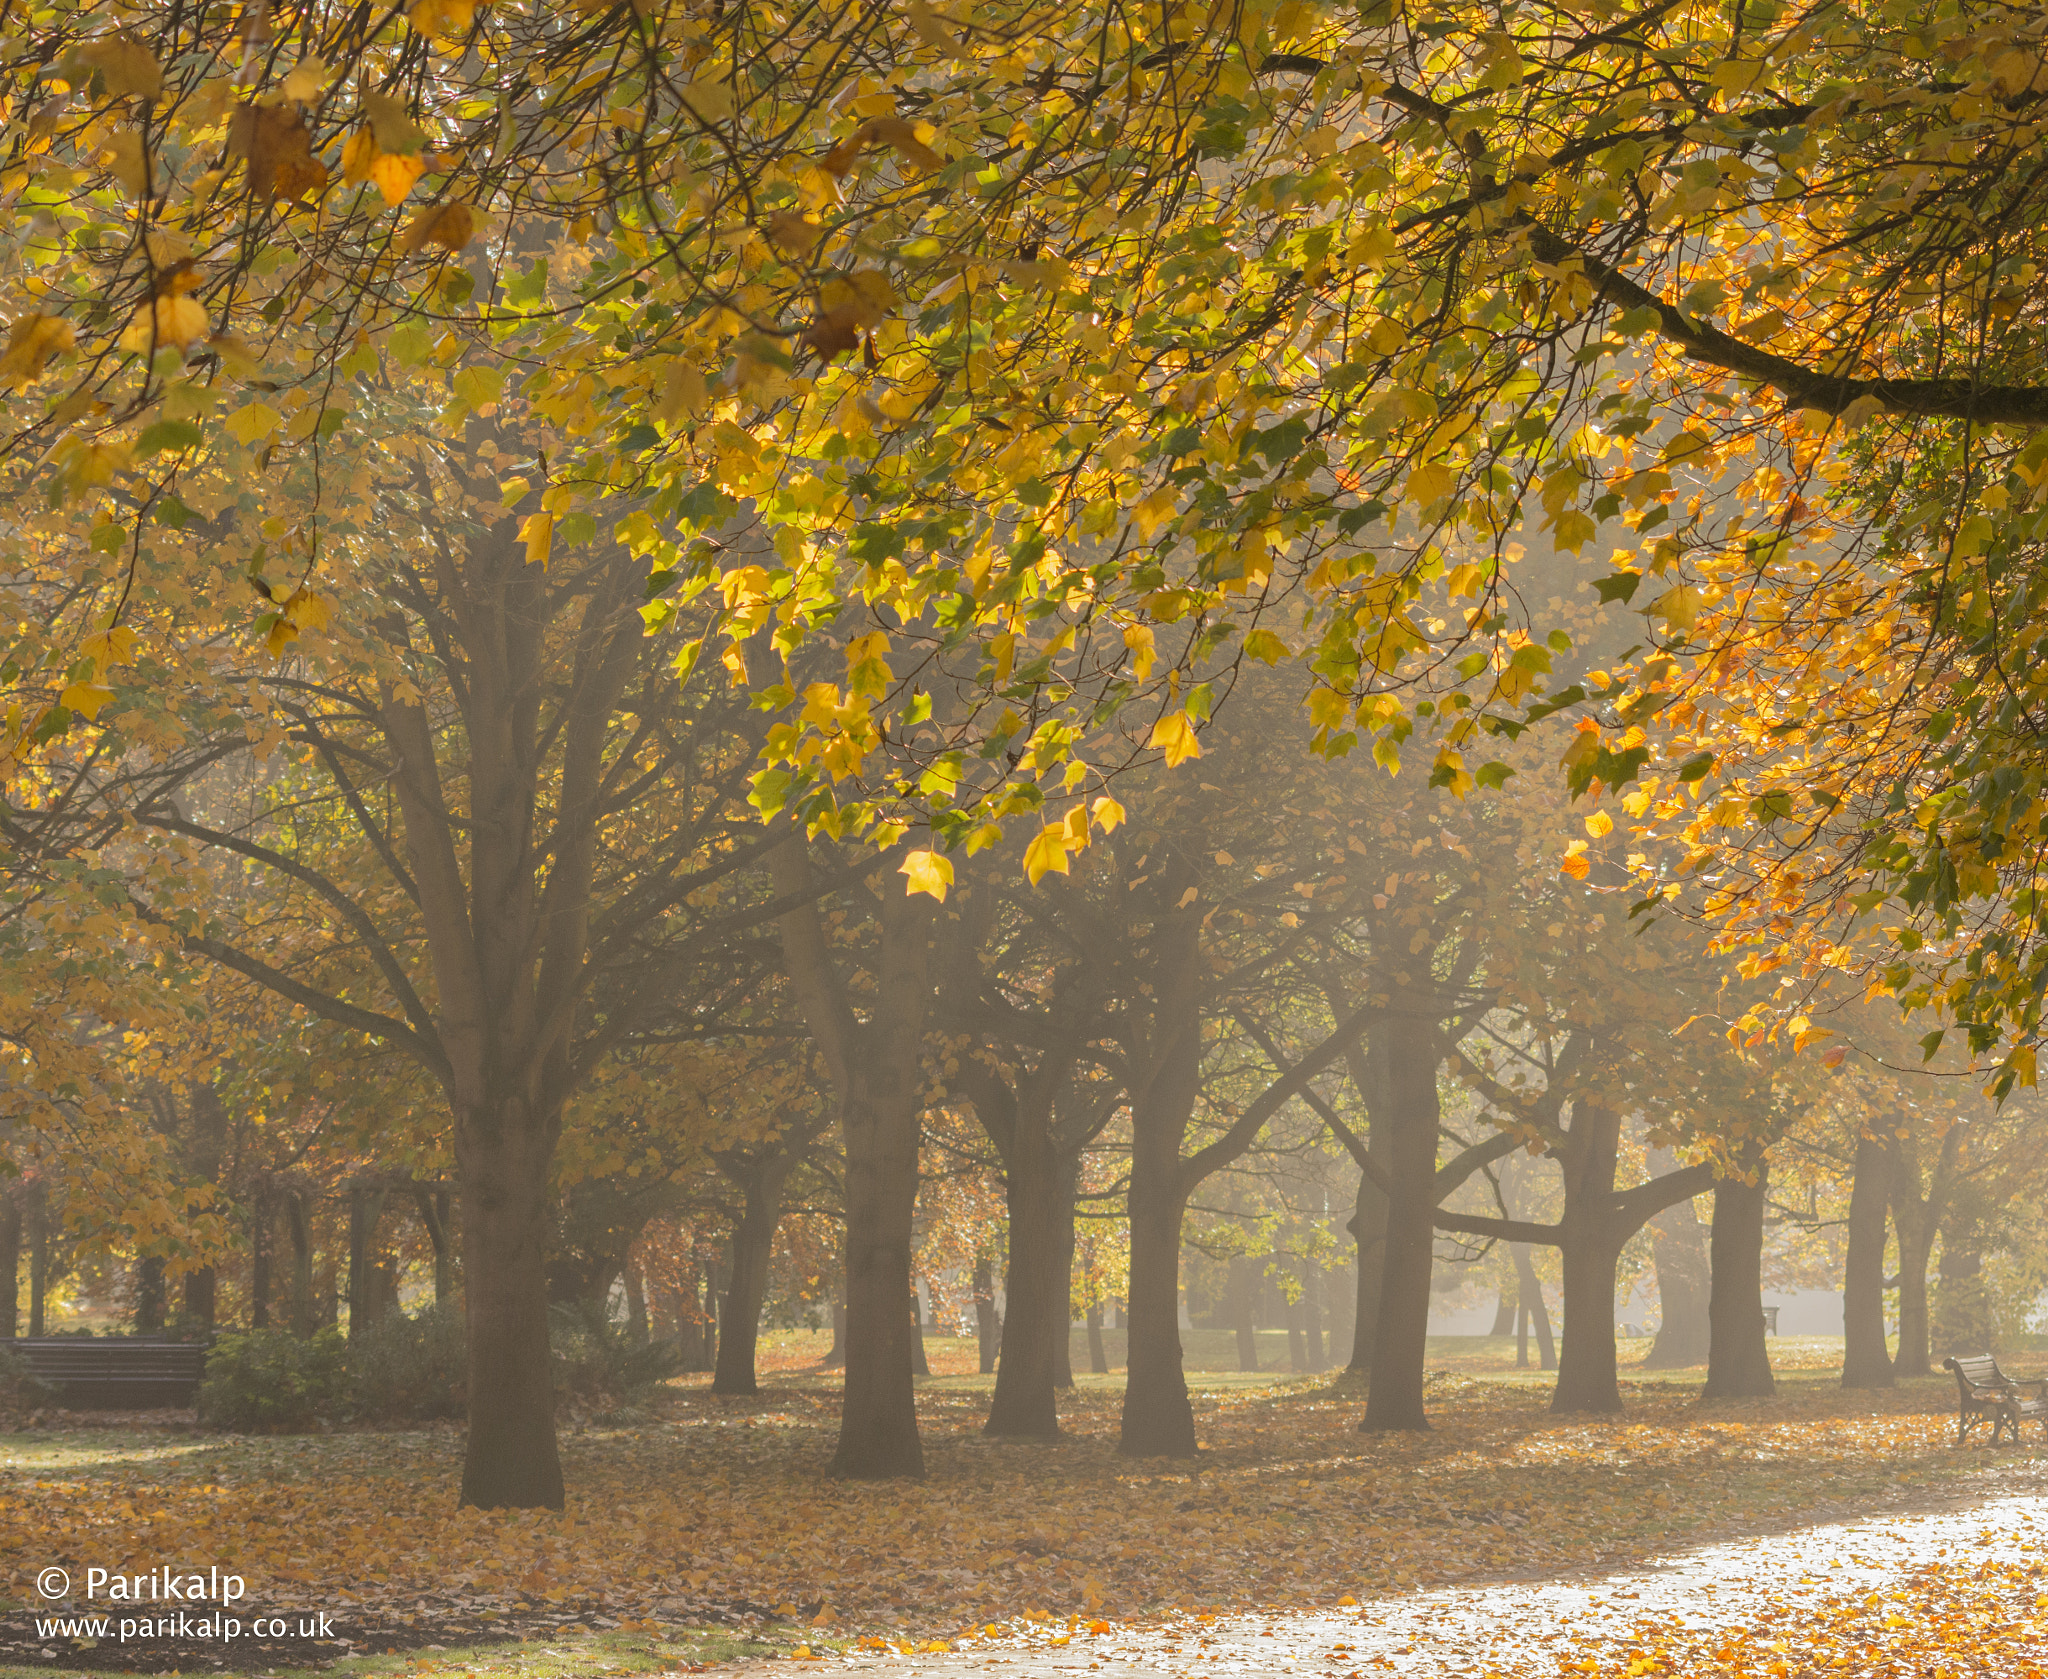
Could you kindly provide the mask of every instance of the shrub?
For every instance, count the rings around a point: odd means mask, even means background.
[[[19,1413],[31,1411],[56,1402],[59,1396],[59,1390],[33,1373],[25,1357],[6,1347],[0,1347],[0,1411]]]
[[[588,1403],[615,1402],[667,1378],[680,1370],[679,1348],[671,1341],[637,1342],[613,1325],[606,1317],[588,1309],[558,1305],[550,1308],[549,1325],[557,1397]]]
[[[382,1420],[429,1419],[462,1416],[466,1409],[466,1355],[464,1317],[457,1306],[436,1304],[413,1317],[392,1310],[347,1344],[351,1399],[355,1415]]]
[[[336,1416],[347,1408],[346,1343],[338,1330],[326,1328],[307,1341],[284,1331],[260,1330],[222,1336],[209,1354],[199,1396],[199,1417],[212,1426],[243,1432],[286,1432],[310,1430],[320,1418]]]

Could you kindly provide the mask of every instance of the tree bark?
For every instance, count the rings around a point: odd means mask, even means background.
[[[1228,1302],[1241,1372],[1256,1372],[1259,1368],[1256,1333],[1253,1310],[1253,1275],[1251,1261],[1246,1256],[1236,1255],[1229,1260]]]
[[[458,1113],[453,1143],[463,1182],[462,1232],[467,1304],[469,1426],[460,1503],[479,1508],[563,1508],[564,1488],[554,1425],[554,1389],[547,1314],[546,1246],[549,1233],[549,1165],[561,1124],[559,1110],[537,1112],[517,1097],[503,1097],[488,1107]]]
[[[996,1309],[993,1262],[987,1254],[977,1256],[973,1282],[979,1370],[982,1375],[996,1373],[1002,1325]]]
[[[1055,1184],[1056,1204],[1056,1271],[1052,1281],[1054,1382],[1061,1391],[1072,1391],[1075,1387],[1072,1365],[1072,1315],[1073,1271],[1077,1245],[1075,1212],[1079,1156],[1063,1155],[1056,1162]]]
[[[1621,1232],[1613,1213],[1621,1120],[1617,1110],[1583,1097],[1575,1101],[1571,1124],[1561,1152],[1566,1202],[1558,1233],[1562,1267],[1564,1324],[1558,1374],[1551,1407],[1554,1412],[1617,1413],[1623,1409],[1619,1392],[1614,1317],[1617,1267],[1620,1249],[1632,1231]]]
[[[188,1335],[196,1330],[203,1335],[211,1335],[215,1324],[217,1278],[215,1270],[211,1265],[195,1268],[185,1273],[181,1281],[180,1330]]]
[[[1311,1373],[1320,1373],[1328,1368],[1324,1339],[1322,1306],[1323,1274],[1321,1267],[1311,1259],[1306,1267],[1303,1298],[1304,1324],[1308,1358],[1308,1368]]]
[[[1085,1316],[1091,1373],[1104,1376],[1110,1372],[1103,1335],[1102,1309],[1099,1302],[1091,1302],[1087,1307]]]
[[[1510,1249],[1515,1265],[1519,1286],[1518,1367],[1527,1368],[1527,1335],[1532,1322],[1537,1335],[1541,1371],[1554,1371],[1558,1366],[1556,1348],[1549,1316],[1540,1281],[1535,1271],[1529,1243],[1513,1243]]]
[[[1706,1363],[1709,1349],[1709,1300],[1710,1277],[1707,1235],[1689,1198],[1666,1209],[1651,1224],[1661,1320],[1656,1338],[1642,1368],[1688,1368]]]
[[[1437,1198],[1435,1179],[1440,1113],[1438,1098],[1439,1029],[1435,1016],[1396,985],[1391,1015],[1373,1028],[1370,1056],[1383,1069],[1378,1080],[1385,1099],[1373,1109],[1373,1136],[1377,1144],[1384,1106],[1387,1137],[1388,1204],[1382,1281],[1368,1401],[1361,1431],[1427,1430],[1430,1426],[1423,1397]]]
[[[165,1262],[161,1257],[147,1256],[139,1262],[137,1272],[136,1299],[136,1329],[139,1334],[156,1335],[164,1332],[167,1306]],[[32,1317],[41,1317],[41,1312],[39,1306],[32,1308]]]
[[[271,1286],[271,1242],[273,1218],[272,1200],[268,1188],[259,1186],[252,1197],[251,1216],[251,1267],[250,1326],[251,1330],[268,1330]]]
[[[1492,1326],[1487,1333],[1490,1339],[1513,1335],[1518,1314],[1518,1291],[1511,1286],[1503,1285],[1497,1295],[1496,1311]]]
[[[348,1339],[355,1340],[367,1333],[377,1315],[378,1291],[373,1279],[377,1234],[387,1191],[356,1185],[350,1190],[348,1302],[349,1308]]]
[[[9,1189],[0,1189],[0,1334],[10,1341],[17,1336],[19,1324],[19,1273],[23,1219],[19,1198]]]
[[[1884,1303],[1884,1265],[1887,1243],[1887,1208],[1893,1173],[1887,1136],[1878,1126],[1891,1123],[1887,1119],[1859,1131],[1853,1167],[1843,1287],[1844,1323],[1843,1387],[1859,1389],[1888,1388],[1894,1385],[1893,1365],[1887,1342]]]
[[[1931,1370],[1931,1331],[1927,1272],[1946,1191],[1947,1169],[1963,1127],[1952,1125],[1927,1194],[1922,1194],[1917,1138],[1911,1131],[1891,1149],[1894,1171],[1889,1197],[1899,1250],[1899,1332],[1893,1368],[1900,1377],[1926,1376]]]
[[[929,1376],[931,1372],[924,1340],[925,1329],[921,1299],[913,1282],[909,1298],[911,1372],[913,1376]]]
[[[733,1234],[729,1277],[720,1312],[717,1354],[711,1393],[748,1396],[758,1392],[756,1365],[760,1317],[767,1289],[775,1236],[780,1217],[783,1188],[794,1159],[778,1149],[751,1163],[745,1172],[727,1171],[739,1181],[744,1207]]]
[[[422,1226],[428,1235],[433,1252],[435,1304],[444,1307],[454,1294],[453,1273],[454,1244],[450,1229],[450,1196],[447,1190],[432,1190],[422,1187],[415,1191],[415,1199]]]
[[[302,1192],[291,1192],[287,1198],[286,1207],[289,1233],[293,1251],[293,1266],[291,1284],[291,1326],[293,1334],[303,1339],[311,1337],[315,1331],[314,1269],[310,1222],[310,1198]]]
[[[1357,1243],[1355,1290],[1356,1310],[1348,1372],[1368,1376],[1373,1367],[1381,1295],[1383,1288],[1389,1202],[1370,1176],[1362,1172],[1353,1216],[1347,1224]],[[1381,1127],[1375,1126],[1370,1130],[1372,1156],[1383,1162],[1386,1151]]]
[[[1730,1176],[1716,1185],[1711,1237],[1710,1347],[1707,1379],[1701,1396],[1707,1398],[1771,1397],[1776,1391],[1769,1360],[1761,1298],[1761,1267],[1768,1174],[1768,1161],[1758,1160],[1753,1165],[1754,1183]]]
[[[1003,1159],[1009,1238],[1005,1318],[993,1397],[983,1433],[992,1437],[1051,1442],[1059,1438],[1056,1392],[1058,1377],[1057,1341],[1065,1339],[1064,1289],[1058,1276],[1062,1241],[1058,1209],[1058,1163],[1052,1129],[1053,1089],[1044,1069],[1020,1078],[1014,1090],[993,1073],[977,1068],[978,1079],[961,1081]]]
[[[846,1361],[846,1339],[847,1315],[843,1290],[836,1292],[830,1301],[830,1318],[832,1333],[832,1341],[821,1366],[828,1369],[843,1369]]]

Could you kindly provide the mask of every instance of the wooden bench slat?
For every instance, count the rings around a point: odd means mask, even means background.
[[[195,1404],[209,1349],[206,1344],[145,1337],[24,1337],[5,1343],[22,1357],[32,1374],[58,1388],[62,1405],[71,1409],[146,1409],[183,1408]]]

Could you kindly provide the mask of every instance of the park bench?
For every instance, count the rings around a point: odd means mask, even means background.
[[[1981,1418],[1990,1419],[1994,1444],[2003,1431],[2017,1445],[2021,1420],[2029,1418],[2048,1419],[2048,1378],[2013,1379],[2001,1371],[1994,1356],[1986,1355],[1945,1358],[1944,1367],[1955,1374],[1959,1387],[1958,1445],[1966,1441],[1970,1427]],[[2023,1390],[2034,1389],[2031,1397]]]
[[[23,1358],[32,1374],[58,1391],[58,1403],[67,1409],[162,1409],[194,1406],[208,1351],[206,1344],[142,1336],[21,1338],[5,1343]]]

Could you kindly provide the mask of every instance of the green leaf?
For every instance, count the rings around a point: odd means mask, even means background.
[[[188,420],[166,420],[157,421],[146,427],[137,440],[136,451],[139,456],[146,456],[160,452],[185,450],[199,446],[203,436],[200,427]]]
[[[1623,571],[1595,581],[1594,586],[1599,599],[1604,603],[1615,601],[1629,602],[1643,578],[1643,573],[1632,571]]]

